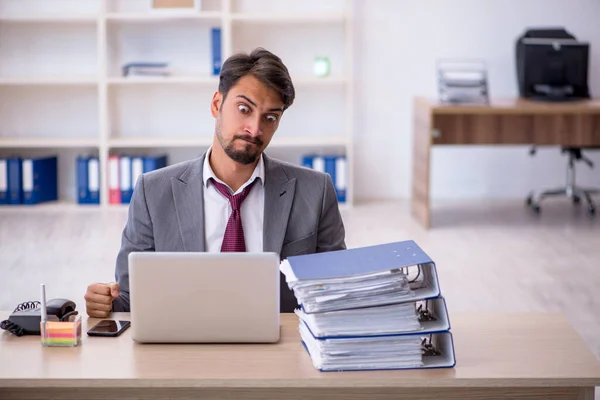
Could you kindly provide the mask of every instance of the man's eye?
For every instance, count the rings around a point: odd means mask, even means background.
[[[239,111],[245,114],[250,112],[250,108],[248,106],[241,104],[238,107]]]
[[[267,115],[266,117],[267,121],[273,123],[277,121],[278,119],[279,118],[275,115]]]

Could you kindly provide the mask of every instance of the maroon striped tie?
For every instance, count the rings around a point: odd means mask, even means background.
[[[229,200],[232,210],[225,231],[221,248],[221,252],[245,252],[246,250],[242,223],[240,209],[242,203],[249,193],[256,179],[250,184],[240,193],[236,195],[232,195],[229,190],[228,187],[212,179],[212,181],[218,191]]]

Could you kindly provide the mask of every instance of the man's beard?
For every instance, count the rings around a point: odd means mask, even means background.
[[[217,137],[226,154],[233,160],[244,165],[248,165],[254,163],[258,158],[260,156],[263,143],[259,138],[254,138],[249,135],[234,135],[232,139],[229,143],[225,143],[220,131],[218,128],[217,133]],[[244,140],[244,139],[255,144],[255,146],[249,143],[245,143],[243,150],[236,149],[234,145],[234,141],[239,140]]]

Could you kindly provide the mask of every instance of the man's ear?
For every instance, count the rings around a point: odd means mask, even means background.
[[[214,118],[216,118],[222,106],[222,102],[223,96],[221,95],[223,94],[218,91],[216,91],[213,96],[213,98],[211,102],[211,113]]]

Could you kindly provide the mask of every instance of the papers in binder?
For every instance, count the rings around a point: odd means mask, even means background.
[[[318,313],[308,314],[302,310],[295,311],[303,323],[307,325],[313,335],[317,338],[325,338],[363,336],[394,335],[404,333],[430,333],[449,330],[450,324],[444,298],[440,297],[434,299],[382,306]]]

